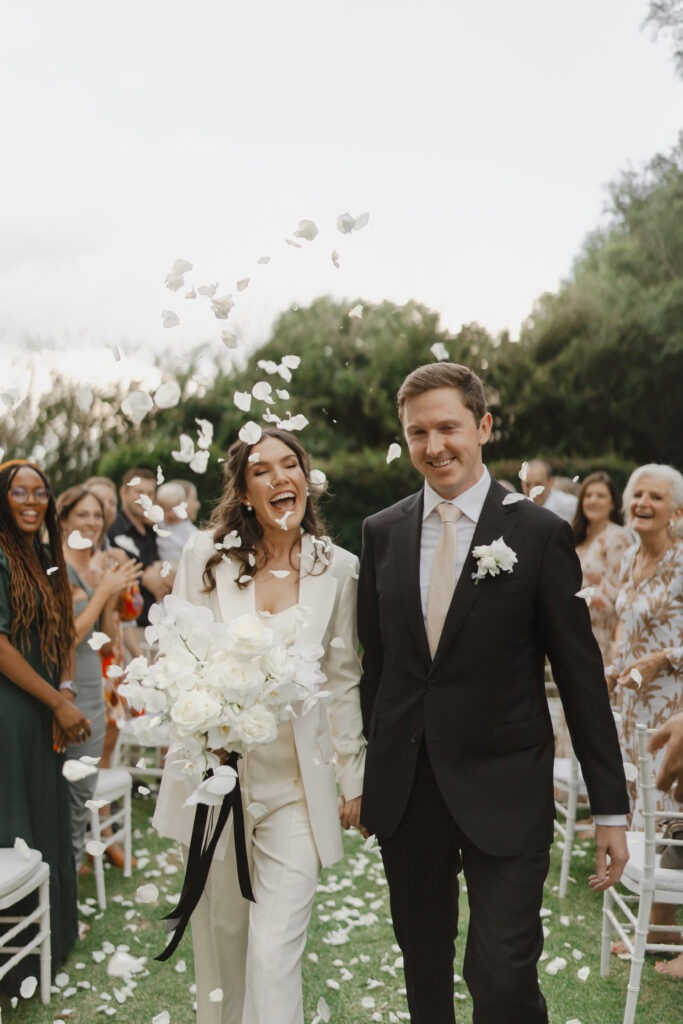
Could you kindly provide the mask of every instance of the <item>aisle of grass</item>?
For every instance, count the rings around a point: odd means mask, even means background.
[[[118,1024],[149,1024],[161,1014],[158,1024],[194,1024],[192,951],[189,931],[170,964],[159,964],[152,959],[164,946],[164,929],[159,920],[180,889],[182,875],[175,847],[158,839],[147,823],[151,802],[137,796],[134,801],[135,851],[140,864],[129,881],[114,869],[107,869],[108,910],[102,915],[96,908],[93,877],[81,881],[80,900],[90,930],[59,975],[50,1007],[43,1007],[36,996],[15,1006],[0,996],[1,1024],[96,1024],[111,1017]],[[377,1021],[394,1024],[407,1018],[400,957],[390,925],[387,889],[377,850],[367,850],[356,833],[346,839],[346,859],[323,874],[311,924],[304,970],[305,1017],[310,1024],[321,996],[331,1010],[330,1024],[356,1024]],[[559,855],[555,850],[544,900],[546,943],[540,977],[550,1010],[551,1024],[621,1024],[629,965],[615,958],[610,979],[600,978],[598,957],[601,901],[587,888],[592,852],[588,843],[573,861],[574,882],[564,903],[556,897]],[[648,958],[638,1011],[638,1024],[683,1024],[683,984],[658,976]],[[116,949],[142,960],[142,971],[126,978],[108,976],[107,967]],[[456,959],[458,1024],[471,1024],[471,1002],[461,976],[463,943]],[[158,904],[141,904],[135,894],[139,886],[152,883],[159,888]],[[544,972],[549,962],[561,956],[568,965],[553,976]],[[467,905],[462,899],[461,931],[464,936],[467,923]],[[586,982],[580,981],[577,972],[583,966],[591,969]]]

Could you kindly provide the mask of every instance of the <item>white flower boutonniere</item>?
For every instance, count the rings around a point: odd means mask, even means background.
[[[502,571],[507,573],[512,572],[513,567],[518,561],[516,553],[505,543],[502,537],[487,545],[479,545],[473,549],[473,554],[477,561],[477,572],[471,575],[476,583],[488,575],[496,576]]]

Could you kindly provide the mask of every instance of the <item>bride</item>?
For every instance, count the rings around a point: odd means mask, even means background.
[[[253,446],[237,440],[230,448],[224,471],[224,489],[207,530],[192,536],[184,550],[173,589],[180,597],[211,608],[216,619],[226,621],[245,613],[258,614],[274,629],[297,643],[322,644],[327,653],[323,665],[331,698],[317,703],[310,712],[281,725],[275,742],[251,750],[238,764],[246,823],[247,845],[255,904],[240,896],[232,837],[222,835],[204,892],[192,917],[198,1024],[303,1024],[301,962],[320,869],[342,858],[340,826],[359,827],[364,754],[358,685],[359,669],[355,623],[357,558],[327,540],[311,488],[309,457],[297,439],[286,431],[268,427]],[[159,832],[189,847],[195,808],[182,807],[192,787],[164,772],[154,822]]]

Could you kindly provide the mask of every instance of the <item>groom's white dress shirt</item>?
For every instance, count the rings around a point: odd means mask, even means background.
[[[478,482],[449,502],[458,508],[462,513],[457,525],[456,585],[469,551],[477,524],[490,486],[490,475],[485,466]],[[420,557],[420,584],[422,611],[426,622],[427,602],[433,561],[442,528],[442,521],[436,509],[438,505],[446,500],[437,494],[425,480],[424,487],[424,500]],[[596,825],[621,826],[628,824],[624,815],[594,815]]]

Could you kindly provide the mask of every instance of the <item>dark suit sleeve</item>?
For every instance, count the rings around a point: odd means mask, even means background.
[[[368,737],[371,717],[379,686],[383,663],[383,652],[375,572],[375,566],[371,532],[367,519],[363,525],[363,537],[358,586],[358,633],[362,651],[362,673],[360,681],[360,693],[364,735]]]
[[[599,648],[592,631],[588,609],[584,599],[575,597],[582,585],[582,574],[569,525],[559,518],[551,532],[542,555],[539,582],[536,596],[538,617],[546,650],[563,706],[574,749],[581,765],[593,814],[623,814],[629,811],[622,757],[604,675],[604,668]]]

